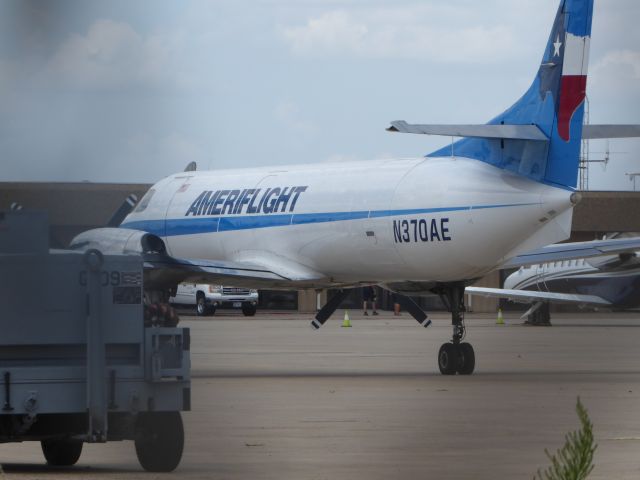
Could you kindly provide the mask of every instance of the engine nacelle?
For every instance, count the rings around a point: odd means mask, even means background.
[[[84,232],[76,236],[71,242],[69,248],[73,250],[85,251],[89,249],[96,249],[105,254],[166,254],[166,247],[164,242],[160,237],[143,231],[123,228],[99,228]]]

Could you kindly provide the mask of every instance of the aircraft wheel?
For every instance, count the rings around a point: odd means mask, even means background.
[[[184,433],[182,420],[179,412],[148,412],[139,414],[136,426],[135,447],[137,456],[140,464],[146,471],[155,472],[171,472],[179,465],[182,456],[184,444]]]
[[[75,464],[81,456],[83,445],[82,441],[70,439],[49,439],[41,441],[41,447],[45,458],[48,464],[54,466],[70,466]]]
[[[473,348],[471,344],[465,342],[458,345],[458,365],[457,370],[459,374],[464,375],[468,375],[474,372],[475,364],[475,353]]]
[[[449,343],[445,343],[440,347],[438,355],[438,364],[441,374],[446,375],[455,375],[458,367],[458,361],[459,355],[455,344]]]

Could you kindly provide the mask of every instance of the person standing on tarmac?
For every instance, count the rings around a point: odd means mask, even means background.
[[[400,316],[400,305],[398,301],[397,295],[396,293],[392,293],[391,297],[393,305],[394,311],[394,316]]]
[[[364,315],[368,317],[367,307],[368,309],[367,303],[370,302],[372,307],[372,315],[378,315],[376,308],[376,296],[375,291],[373,286],[364,286],[363,289],[363,307]]]

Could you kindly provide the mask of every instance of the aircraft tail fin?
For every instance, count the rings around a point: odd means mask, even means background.
[[[467,130],[467,137],[427,156],[446,156],[453,155],[473,158],[528,177],[536,181],[569,189],[576,188],[582,133],[589,49],[593,8],[593,0],[561,0],[539,69],[530,88],[514,105],[484,125],[484,129]],[[394,122],[391,131],[403,131],[396,125],[402,122]],[[448,134],[456,130],[447,129]]]

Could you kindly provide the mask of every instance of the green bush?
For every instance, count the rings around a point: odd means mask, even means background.
[[[545,453],[551,462],[552,465],[542,472],[539,469],[534,479],[545,480],[584,480],[594,468],[593,457],[597,446],[594,442],[592,427],[593,427],[586,410],[578,397],[577,402],[576,409],[582,428],[576,431],[568,433],[565,437],[565,445],[552,456],[545,448]]]

